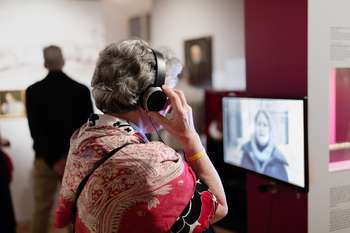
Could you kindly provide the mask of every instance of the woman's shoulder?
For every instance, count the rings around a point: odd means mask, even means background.
[[[243,143],[241,147],[242,151],[247,152],[252,151],[252,144],[251,140],[246,141],[245,143]]]
[[[288,163],[285,156],[284,155],[278,148],[277,146],[274,146],[274,148],[272,152],[272,155],[275,161],[282,164],[287,165],[288,165]]]

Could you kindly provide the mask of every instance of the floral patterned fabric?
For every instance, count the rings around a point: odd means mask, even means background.
[[[161,142],[147,142],[144,136],[139,132],[135,131],[129,123],[120,119],[106,115],[95,115],[72,136],[70,150],[60,193],[58,206],[55,217],[55,226],[62,227],[74,222],[76,233],[127,233],[138,232],[153,233],[169,232],[172,227],[195,193],[196,183],[196,176],[187,163],[182,160],[181,156],[172,149]],[[77,187],[82,179],[91,169],[94,163],[106,153],[127,143],[132,143],[116,153],[98,168],[89,179],[80,196],[77,203],[77,216],[73,220],[72,213],[72,207]],[[208,223],[210,215],[204,218]],[[211,206],[211,214],[216,207]]]
[[[210,219],[214,216],[217,206],[216,197],[209,191],[207,186],[199,181],[196,181],[196,188],[194,193],[190,201],[177,220],[172,227],[170,233],[200,233],[205,231],[209,227]]]

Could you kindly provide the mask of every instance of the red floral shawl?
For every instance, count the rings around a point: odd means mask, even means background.
[[[55,226],[63,227],[75,221],[75,228],[77,233],[91,233],[95,232],[108,233],[129,233],[136,232],[155,233],[168,232],[191,198],[194,192],[196,176],[191,169],[173,149],[160,142],[148,142],[126,122],[117,118],[107,115],[97,115],[75,132],[71,139],[71,144],[61,188],[58,206],[55,216]],[[72,219],[71,212],[76,189],[82,179],[90,170],[95,162],[105,153],[126,143],[132,143],[118,152],[97,169],[90,178],[80,196],[77,204],[78,208],[76,220]]]

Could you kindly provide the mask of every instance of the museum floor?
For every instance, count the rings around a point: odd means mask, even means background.
[[[29,233],[29,222],[22,222],[24,223],[19,223],[17,229],[17,233]],[[214,227],[215,231],[215,233],[239,233],[237,232],[228,231],[218,227]],[[67,233],[67,230],[63,229],[56,229],[52,227],[49,233]]]

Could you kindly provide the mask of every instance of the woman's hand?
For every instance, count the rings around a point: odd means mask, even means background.
[[[182,143],[184,147],[194,139],[198,141],[199,137],[194,127],[193,120],[192,108],[188,105],[185,97],[183,92],[163,85],[162,89],[170,100],[171,110],[171,115],[169,119],[156,112],[150,112],[147,114],[159,124],[163,126],[166,130],[174,136]]]
[[[147,114],[159,124],[164,126],[164,128],[176,137],[182,144],[186,157],[191,156],[201,151],[205,151],[200,141],[199,136],[194,127],[191,107],[187,103],[184,95],[181,91],[169,88],[170,87],[162,86],[163,90],[168,97],[172,108],[171,117],[167,118],[158,113],[150,112]],[[215,215],[211,222],[213,223],[221,219],[226,215],[228,210],[225,194],[219,175],[207,155],[205,154],[202,158],[189,162],[192,168],[201,180],[208,185],[209,189],[217,198],[218,206]]]

